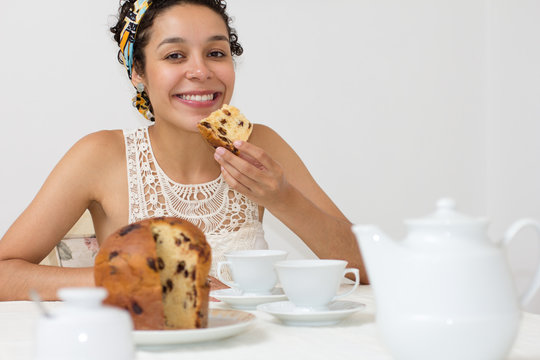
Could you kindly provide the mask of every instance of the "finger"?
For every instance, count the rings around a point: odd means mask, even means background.
[[[219,147],[216,151],[214,155],[215,159],[221,166],[226,168],[230,172],[233,177],[241,182],[245,183],[245,181],[240,178],[240,173],[248,177],[252,180],[254,180],[261,175],[263,169],[266,170],[264,167],[261,169],[244,159],[236,156],[226,149]]]
[[[255,198],[260,196],[269,191],[272,192],[279,187],[279,178],[281,178],[282,169],[275,163],[272,171],[266,168],[260,169],[245,160],[234,155],[230,152],[223,148],[218,148],[215,155],[216,159],[227,172],[226,180],[230,187],[240,192],[249,197]],[[225,174],[222,169],[222,173]]]
[[[224,179],[227,183],[231,189],[235,190],[249,197],[252,193],[251,189],[241,182],[231,174],[228,170],[223,167],[222,166],[221,171]]]
[[[241,152],[237,155],[241,158],[247,161],[254,166],[260,170],[262,170],[266,169],[258,160],[243,152]]]
[[[241,140],[236,140],[233,145],[239,150],[239,154],[248,157],[257,161],[261,165],[269,169],[273,167],[273,161],[269,155],[261,148],[255,145]]]
[[[226,163],[222,167],[222,173],[224,169],[230,177],[237,183],[243,185],[247,189],[253,194],[255,189],[259,186],[259,184],[265,180],[262,176],[265,174],[249,174],[249,170],[255,169],[249,164],[250,169],[249,169],[247,174],[240,169],[238,169],[230,164]],[[254,176],[258,175],[258,177]],[[236,184],[233,185],[237,186]]]

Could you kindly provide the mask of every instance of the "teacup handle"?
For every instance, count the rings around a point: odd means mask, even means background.
[[[236,283],[228,281],[229,280],[224,279],[222,272],[223,267],[227,266],[227,264],[230,268],[231,262],[229,261],[222,261],[218,263],[217,270],[217,276],[220,281],[226,285],[232,288],[237,288],[238,286]]]
[[[334,301],[339,298],[345,297],[345,296],[349,295],[355,291],[359,284],[359,270],[355,268],[348,268],[344,270],[343,276],[344,276],[348,273],[352,273],[355,277],[355,281],[353,287],[348,291],[342,294],[338,294],[331,300]]]
[[[537,230],[540,240],[540,222],[533,219],[524,218],[516,221],[509,227],[505,233],[504,238],[504,244],[507,245],[512,241],[519,231],[526,227],[531,226]],[[532,299],[540,287],[540,263],[532,282],[528,289],[524,293],[520,298],[521,305],[524,306],[528,304]]]

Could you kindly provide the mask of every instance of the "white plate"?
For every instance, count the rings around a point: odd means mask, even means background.
[[[320,326],[333,325],[338,323],[348,316],[362,309],[366,306],[361,303],[350,301],[337,301],[333,302],[328,306],[328,310],[319,311],[303,308],[298,308],[291,301],[273,302],[257,306],[257,310],[271,314],[287,325],[300,326]]]
[[[287,297],[281,288],[276,288],[272,290],[271,294],[265,295],[253,295],[243,294],[239,291],[235,289],[226,289],[211,291],[210,296],[224,302],[235,309],[254,310],[257,305],[266,303],[286,300]]]
[[[194,343],[215,340],[233,336],[245,331],[255,320],[255,315],[244,312],[233,310],[209,309],[209,319],[207,328],[180,330],[137,330],[133,331],[135,344],[139,346],[149,346]]]

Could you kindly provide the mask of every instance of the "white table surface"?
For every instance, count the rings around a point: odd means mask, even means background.
[[[365,303],[366,308],[350,316],[337,325],[321,327],[296,327],[283,325],[271,315],[257,311],[249,311],[257,317],[254,325],[245,332],[230,338],[212,342],[179,345],[159,350],[137,349],[136,360],[179,359],[215,360],[228,359],[284,360],[289,359],[365,359],[374,360],[393,359],[378,338],[374,314],[375,306],[370,286],[360,286],[355,292],[345,299]],[[18,302],[0,302],[0,360],[31,360],[33,351],[33,333],[35,321],[39,315],[37,308],[33,303],[25,301]],[[540,315],[524,312],[517,337],[509,356],[508,360],[529,360],[540,359]],[[211,307],[222,308],[229,308],[225,305],[213,303]]]

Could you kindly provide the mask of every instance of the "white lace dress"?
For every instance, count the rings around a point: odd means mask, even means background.
[[[162,216],[173,216],[188,220],[203,230],[212,248],[212,255],[213,259],[210,274],[215,277],[216,266],[219,261],[225,260],[224,254],[230,251],[249,249],[263,249],[268,247],[264,235],[257,204],[253,202],[243,195],[230,188],[221,175],[215,180],[201,184],[179,184],[170,179],[160,167],[154,156],[149,138],[148,127],[143,127],[132,130],[124,130],[126,150],[129,197],[129,223],[144,219]]]

